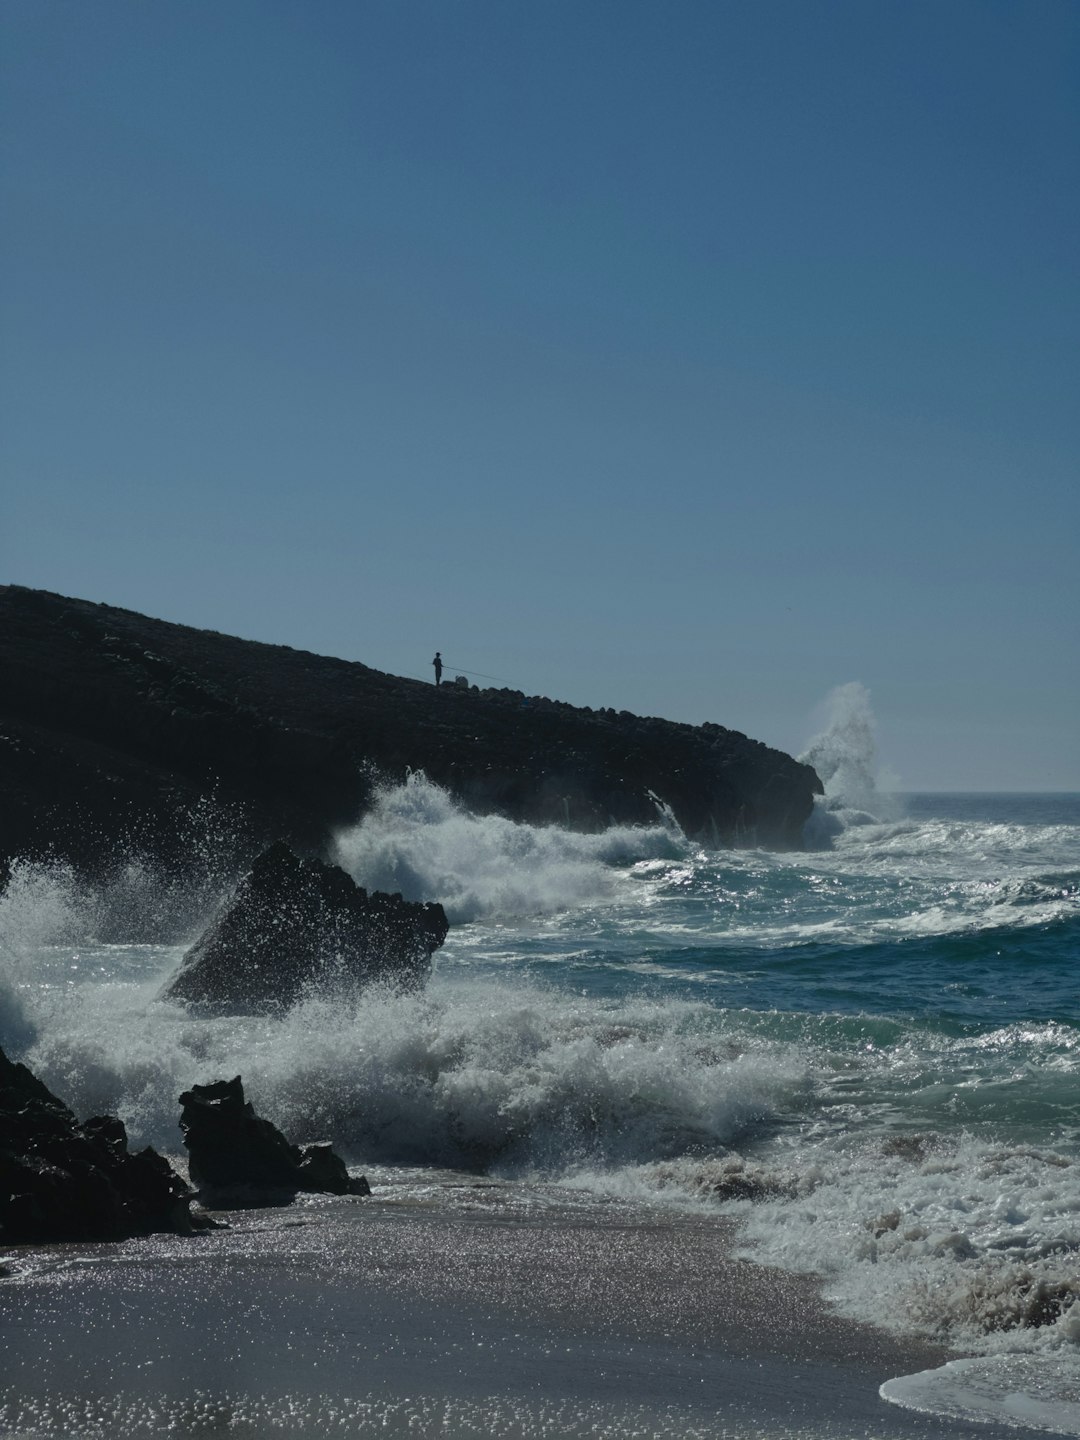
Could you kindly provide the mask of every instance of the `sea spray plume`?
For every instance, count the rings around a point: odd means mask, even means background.
[[[102,839],[100,857],[92,879],[98,907],[96,935],[99,940],[123,943],[179,943],[193,939],[203,928],[243,869],[242,859],[251,855],[254,843],[243,806],[222,801],[216,794],[208,794],[175,811],[172,856],[164,857],[135,830]]]
[[[94,849],[94,864],[86,869],[62,858],[17,856],[0,870],[0,939],[18,955],[35,953],[45,946],[88,942],[180,944],[201,931],[242,868],[237,856],[251,849],[242,808],[220,802],[213,794],[175,811],[173,832],[176,854],[168,861],[141,841],[137,827],[129,827],[114,835],[92,832],[86,844]]]
[[[810,845],[828,845],[834,836],[851,826],[872,823],[881,818],[885,803],[877,788],[876,720],[872,708],[868,688],[854,680],[833,689],[825,700],[826,725],[799,757],[801,762],[812,765],[825,786],[825,794],[816,800],[815,809],[805,828],[805,838]]]
[[[183,833],[190,862],[183,870],[168,867],[120,839],[102,845],[100,872],[91,878],[61,859],[16,857],[7,864],[0,885],[0,1047],[19,1059],[26,1057],[55,1015],[67,1002],[72,957],[64,948],[183,939],[214,909],[224,888],[230,851],[220,840],[220,807],[207,802],[185,812]],[[209,826],[217,818],[217,831]]]
[[[40,1027],[26,998],[33,990],[36,994],[49,953],[59,946],[82,943],[97,927],[100,906],[93,888],[83,883],[71,866],[61,861],[15,858],[9,866],[6,883],[0,891],[0,1047],[21,1060],[38,1039]]]
[[[869,690],[859,682],[853,681],[835,688],[826,699],[827,727],[814,738],[799,759],[813,766],[824,784],[827,800],[841,800],[847,807],[870,808],[876,799],[876,722],[871,707]]]
[[[9,879],[0,896],[0,938],[15,955],[31,955],[42,947],[79,941],[96,930],[99,910],[98,898],[94,888],[82,882],[73,867],[61,861],[34,861],[18,858],[11,865]]]

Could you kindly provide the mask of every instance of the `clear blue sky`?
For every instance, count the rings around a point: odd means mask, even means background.
[[[1077,253],[1080,240],[1080,7],[1072,0],[286,0],[6,0],[1,10],[0,578],[429,678],[431,656],[569,701],[729,725],[796,752],[814,729],[814,707],[834,685],[858,679],[872,692],[884,760],[906,788],[1080,788],[1080,519]]]

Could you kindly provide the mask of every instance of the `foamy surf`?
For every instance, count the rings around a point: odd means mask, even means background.
[[[690,843],[666,821],[583,836],[470,814],[421,776],[382,793],[372,813],[338,837],[338,858],[362,884],[446,901],[456,923],[421,996],[374,989],[350,1003],[317,994],[278,1017],[197,1017],[157,998],[188,937],[221,897],[201,860],[191,884],[163,880],[130,856],[107,885],[89,890],[63,868],[19,865],[0,903],[0,1041],[81,1112],[118,1112],[136,1142],[177,1149],[177,1095],[193,1082],[241,1072],[256,1107],[297,1140],[328,1139],[354,1164],[408,1177],[409,1204],[453,1205],[440,1178],[465,1172],[536,1214],[559,1192],[582,1213],[614,1203],[669,1228],[727,1215],[740,1221],[742,1255],[787,1272],[814,1275],[837,1315],[989,1357],[1031,1356],[1068,1372],[1075,1359],[1080,1231],[1080,1045],[1075,982],[1080,914],[1080,804],[1016,798],[921,800],[890,816],[866,781],[866,755],[854,805],[850,765],[834,771],[831,848],[797,855],[711,851]],[[115,943],[130,915],[159,930],[158,943]],[[936,1380],[923,1394],[928,1411],[942,1392]]]
[[[889,1380],[879,1390],[884,1399],[910,1409],[950,1419],[1011,1425],[1023,1430],[1066,1436],[1080,1435],[1080,1365],[1071,1360],[1019,1355],[1005,1355],[986,1358],[955,1360],[939,1368]]]
[[[844,1315],[901,1333],[916,1333],[960,1348],[982,1351],[1072,1351],[1079,1339],[1080,1274],[1076,1258],[1080,1242],[1080,1171],[1075,1158],[1051,1149],[938,1134],[880,1135],[857,1144],[823,1138],[785,1159],[778,1146],[771,1153],[774,1190],[752,1206],[742,1203],[744,1252],[763,1262],[820,1276],[827,1297]]]
[[[651,827],[616,826],[597,834],[580,834],[555,827],[536,827],[493,816],[474,816],[418,771],[404,785],[384,787],[377,794],[372,809],[359,824],[337,835],[334,859],[366,888],[402,893],[408,900],[439,898],[453,925],[478,920],[507,920],[549,914],[577,906],[610,902],[617,892],[618,870],[638,862],[680,856],[688,846],[676,824],[658,808],[658,825]]]
[[[38,1038],[25,1052],[29,1063],[80,1111],[120,1113],[135,1141],[176,1148],[176,1096],[194,1081],[239,1070],[259,1109],[297,1139],[330,1138],[350,1157],[561,1176],[587,1160],[604,1166],[679,1153],[688,1147],[723,1148],[772,1116],[801,1075],[801,1062],[777,1046],[731,1046],[725,1042],[710,1008],[699,1003],[568,995],[556,987],[466,972],[437,976],[423,995],[371,988],[356,1005],[315,997],[277,1018],[225,1016],[195,1020],[182,1008],[153,998],[178,951],[146,952],[144,977],[109,984],[65,985],[41,997],[32,1017]],[[79,957],[92,972],[113,956],[90,948]]]

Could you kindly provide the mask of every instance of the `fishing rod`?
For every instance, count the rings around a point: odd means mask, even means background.
[[[496,681],[509,687],[513,683],[501,677],[497,677],[478,672],[466,671],[461,667],[453,666],[444,661],[444,670],[454,669],[459,673],[471,676],[475,678],[482,678]],[[409,678],[429,683],[429,677],[412,672],[398,672],[401,678]],[[442,683],[451,683],[445,681]]]
[[[462,667],[443,661],[444,669],[453,669],[458,671],[463,674],[477,678],[483,678],[496,681],[501,684],[510,685],[514,683],[502,677],[498,677],[485,674],[482,672],[474,672],[467,670]]]

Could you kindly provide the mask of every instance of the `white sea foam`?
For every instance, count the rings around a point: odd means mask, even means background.
[[[996,874],[1036,875],[1044,870],[1060,877],[1060,886],[1076,888],[1080,866],[1080,827],[1069,825],[1029,825],[953,820],[905,819],[867,826],[855,832],[840,832],[835,843],[835,854],[840,864],[858,863],[870,869],[892,869],[906,877],[941,876],[995,881]],[[832,857],[818,854],[814,861],[828,868]]]
[[[969,1135],[883,1135],[858,1139],[825,1135],[786,1158],[774,1155],[772,1171],[787,1178],[787,1187],[753,1205],[732,1201],[745,1215],[745,1251],[760,1261],[822,1276],[827,1297],[851,1317],[903,1332],[915,1332],[954,1345],[987,1351],[1073,1351],[1080,1340],[1080,1264],[1080,1168],[1075,1159],[1049,1149],[977,1139]]]
[[[1065,1106],[1080,1077],[1080,1042],[1070,1026],[1017,1027],[938,1045],[917,1036],[883,1054],[866,1045],[862,1064],[815,1041],[811,1024],[768,1027],[701,1003],[635,996],[604,998],[448,966],[421,996],[371,990],[352,1006],[312,999],[280,1017],[197,1018],[153,998],[176,949],[80,950],[79,964],[114,977],[45,987],[33,1012],[39,1035],[24,1057],[81,1114],[110,1111],[123,1117],[135,1142],[176,1149],[177,1095],[191,1083],[241,1073],[255,1106],[298,1141],[329,1138],[352,1160],[467,1166],[673,1206],[725,1205],[744,1217],[747,1252],[763,1262],[822,1275],[829,1299],[856,1318],[978,1349],[1070,1350],[1080,1338],[1070,1294],[1080,1295],[1080,1167],[1073,1156],[1044,1147],[937,1130],[888,1132],[889,1111],[949,1113],[953,1100],[969,1103],[976,1119],[1022,1062],[1030,1102],[1038,1101],[1034,1058],[1043,1054],[1045,1083]],[[1009,1100],[1000,1107],[1023,1125],[1023,1113]]]
[[[299,1140],[328,1137],[354,1157],[478,1165],[559,1176],[584,1163],[607,1166],[679,1154],[687,1148],[724,1146],[769,1119],[800,1080],[800,1066],[766,1047],[732,1049],[718,1042],[714,1012],[705,1005],[643,999],[605,1000],[511,980],[499,981],[454,971],[417,996],[369,989],[356,1005],[313,999],[278,1018],[232,1016],[196,1019],[179,1007],[154,1000],[162,969],[173,966],[179,952],[142,950],[147,980],[64,987],[39,999],[39,1036],[25,1058],[80,1113],[119,1112],[135,1139],[175,1149],[178,1093],[192,1083],[239,1073],[258,1109]]]
[[[440,899],[453,925],[481,918],[503,919],[549,913],[578,905],[608,902],[616,891],[617,870],[636,861],[679,855],[687,845],[674,822],[658,808],[658,825],[651,827],[613,827],[599,834],[580,834],[555,827],[534,827],[498,817],[471,815],[421,773],[414,773],[405,785],[384,788],[361,823],[335,837],[335,860],[367,888],[401,893],[412,900]]]
[[[904,898],[884,896],[881,914],[862,908],[838,907],[835,912],[815,919],[779,912],[775,921],[760,923],[751,915],[741,924],[738,916],[717,925],[717,943],[739,943],[762,950],[817,943],[851,946],[1002,930],[1038,929],[1080,914],[1080,895],[1073,884],[1033,888],[1027,881],[951,883],[944,894],[938,886],[919,891],[910,886]]]
[[[1080,1365],[1075,1358],[1013,1354],[952,1361],[940,1368],[892,1379],[879,1387],[882,1397],[899,1405],[950,1419],[1003,1424],[1050,1434],[1072,1436],[1080,1434]]]

